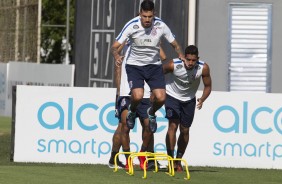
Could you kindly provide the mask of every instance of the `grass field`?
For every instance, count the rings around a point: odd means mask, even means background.
[[[252,184],[250,183],[259,184],[282,184],[282,170],[248,169],[219,168],[205,167],[195,167],[191,166],[189,167],[191,178],[190,180],[184,180],[185,172],[181,173],[176,173],[174,177],[167,176],[163,170],[157,173],[149,171],[147,175],[147,179],[142,179],[143,171],[137,168],[134,171],[134,176],[128,176],[124,170],[119,170],[115,173],[105,165],[98,165],[52,164],[18,163],[10,162],[11,123],[11,119],[9,118],[0,117],[0,184],[61,184],[65,183],[70,184],[124,184],[122,183],[131,184],[131,183],[138,184],[159,183],[164,184],[181,183],[204,184],[216,184],[220,183],[225,184]]]

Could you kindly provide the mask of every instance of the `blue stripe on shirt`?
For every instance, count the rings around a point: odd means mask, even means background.
[[[174,61],[175,65],[176,64],[182,63],[182,60],[177,60],[179,61]]]
[[[202,65],[204,65],[204,62],[198,61],[197,60],[197,64]]]
[[[130,25],[139,21],[139,19],[135,20],[134,20],[130,22],[126,25],[125,26],[121,32],[116,39],[117,40],[119,40],[126,28]]]

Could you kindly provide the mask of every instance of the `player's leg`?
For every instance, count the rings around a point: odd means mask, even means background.
[[[180,132],[177,143],[177,147],[178,147],[177,151],[176,158],[182,158],[185,152],[188,145],[189,139],[189,131],[193,121],[195,110],[196,100],[195,98],[186,102],[181,102],[181,107],[180,128]],[[177,168],[178,171],[182,171],[183,169],[179,162]]]
[[[152,92],[152,96],[151,100],[152,104],[150,108],[149,108],[147,112],[149,117],[149,123],[150,130],[154,133],[155,133],[157,129],[156,114],[155,116],[156,111],[160,109],[163,105],[165,102],[166,97],[165,84],[165,80],[162,68],[162,65],[147,65],[146,68],[146,74],[145,79],[148,84],[149,85]]]
[[[140,152],[144,152],[148,151],[148,148],[150,143],[153,136],[153,134],[149,129],[149,121],[148,117],[147,110],[150,105],[150,99],[148,98],[143,98],[137,108],[137,113],[142,126],[142,143]],[[146,159],[146,157],[145,156],[141,156],[139,157],[138,157],[140,164],[141,169],[144,169],[144,163]]]
[[[119,122],[115,132],[112,138],[112,147],[111,156],[108,165],[110,168],[114,168],[114,159],[116,155],[119,151],[122,144],[122,126],[119,115],[119,106],[117,98],[116,101],[116,116],[119,120]],[[119,158],[117,158],[117,164],[120,168],[124,168],[125,167],[124,164],[119,161]]]
[[[182,158],[184,154],[188,144],[189,140],[189,127],[184,127],[181,123],[180,128],[180,132],[177,142],[177,149],[176,158]],[[178,161],[175,163],[175,167],[178,172],[182,172],[183,170],[183,168],[180,161]]]
[[[166,113],[166,117],[169,121],[169,125],[166,136],[166,140],[167,154],[173,158],[174,158],[174,151],[176,143],[176,134],[178,127],[180,123],[180,101],[168,95],[167,96],[165,104]]]
[[[152,102],[152,103],[151,107],[149,111],[149,115],[155,115],[155,112],[161,108],[164,104],[166,97],[166,93],[165,89],[154,89],[152,90],[153,98],[151,98]]]
[[[188,127],[184,127],[181,123],[180,128],[180,132],[177,143],[177,148],[178,146],[176,158],[182,158],[182,157],[184,154],[186,150],[189,140],[189,132],[190,128]]]
[[[179,120],[177,119],[169,119],[169,125],[166,136],[166,140],[167,154],[173,158],[174,158],[174,153],[176,142],[176,133],[178,128],[179,122]]]
[[[126,119],[128,111],[128,107],[130,103],[130,97],[125,97],[121,99],[120,104],[120,112],[121,136],[121,141],[122,147],[124,152],[130,152],[130,138],[129,134],[130,130],[127,126],[126,121]],[[128,159],[129,155],[127,154],[125,155],[126,161],[126,166],[124,167],[128,168]]]
[[[141,101],[143,97],[144,93],[144,83],[143,70],[141,66],[130,65],[126,65],[126,71],[127,73],[129,86],[131,90],[131,102],[128,111],[127,120],[127,126],[131,129],[133,129],[135,125],[135,121],[137,108],[138,105]]]

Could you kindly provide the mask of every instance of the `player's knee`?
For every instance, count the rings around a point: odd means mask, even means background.
[[[189,135],[189,127],[181,125],[180,128],[180,133],[187,135]]]
[[[159,93],[159,94],[155,96],[155,100],[159,103],[164,103],[166,98],[166,94],[164,93]]]
[[[143,97],[143,93],[135,92],[137,93],[132,93],[131,97],[133,101],[141,101]]]

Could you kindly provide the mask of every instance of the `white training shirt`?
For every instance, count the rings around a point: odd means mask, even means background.
[[[121,67],[121,73],[120,90],[120,96],[130,96],[130,90],[127,78],[127,75],[125,67],[126,63],[127,62],[123,61]],[[146,82],[144,80],[144,94],[143,98],[150,98],[150,88]],[[125,57],[123,58],[126,58],[130,49],[130,44],[126,44],[123,49],[124,54],[125,52]]]
[[[151,28],[144,28],[141,24],[141,17],[137,16],[129,21],[124,27],[120,33],[115,39],[121,44],[129,38],[131,45],[128,56],[126,59],[127,64],[132,65],[142,66],[152,64],[161,65],[161,61],[159,52],[160,48],[160,41],[163,36],[169,43],[174,42],[175,38],[168,26],[163,22],[160,18],[156,17],[153,20]]]
[[[203,68],[204,62],[202,61],[198,61],[196,65],[193,69],[189,70],[186,69],[182,60],[178,59],[173,59],[174,65],[174,69],[172,73],[170,73],[166,74],[166,93],[171,96],[181,101],[186,101],[190,100],[194,98],[199,86]]]

